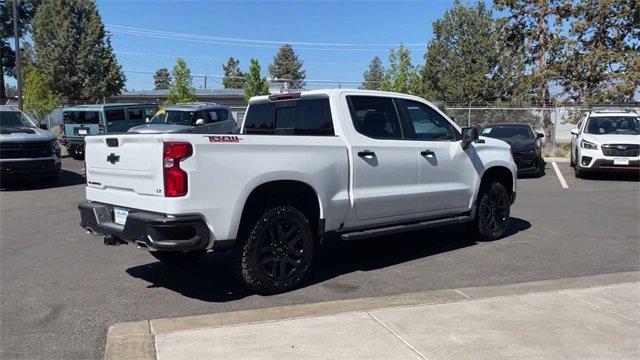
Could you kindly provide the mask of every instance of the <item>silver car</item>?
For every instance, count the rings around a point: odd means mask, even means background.
[[[14,107],[0,106],[0,154],[1,182],[9,180],[18,179],[28,180],[33,179],[41,179],[51,183],[57,182],[61,168],[61,159],[60,148],[56,138],[51,132],[37,127],[29,117]]]
[[[186,103],[169,106],[159,109],[154,117],[146,124],[130,128],[127,132],[140,133],[165,133],[188,132],[217,133],[234,133],[237,129],[237,124],[228,107],[212,103]]]

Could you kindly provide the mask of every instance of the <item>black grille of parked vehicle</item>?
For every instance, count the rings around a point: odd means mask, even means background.
[[[53,147],[51,141],[40,141],[36,142],[6,142],[0,143],[0,158],[5,159],[37,158],[48,157],[52,155]]]
[[[602,150],[604,155],[609,156],[636,157],[640,155],[640,145],[632,144],[609,144],[607,145],[602,145]]]

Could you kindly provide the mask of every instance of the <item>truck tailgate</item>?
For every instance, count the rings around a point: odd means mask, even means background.
[[[144,134],[121,134],[117,135],[91,136],[86,137],[86,156],[87,196],[89,200],[105,202],[118,205],[134,207],[146,203],[140,200],[140,194],[149,201],[149,197],[162,198],[164,193],[162,159],[163,145],[160,135]]]

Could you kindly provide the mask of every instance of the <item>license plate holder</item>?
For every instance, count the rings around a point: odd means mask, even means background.
[[[616,165],[629,165],[629,159],[625,158],[614,158],[613,164]]]
[[[116,207],[115,206],[113,210],[114,216],[114,222],[117,224],[121,225],[125,225],[129,212],[127,209]]]

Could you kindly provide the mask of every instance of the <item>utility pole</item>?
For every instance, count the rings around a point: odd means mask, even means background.
[[[13,23],[15,46],[15,71],[14,71],[17,82],[18,92],[18,102],[19,108],[21,111],[23,107],[22,94],[22,82],[20,48],[20,36],[18,27],[18,23],[19,17],[18,8],[17,4],[19,0],[13,0]]]
[[[206,91],[207,87],[207,77],[205,74],[204,79],[204,88]]]

